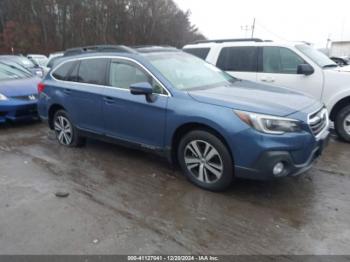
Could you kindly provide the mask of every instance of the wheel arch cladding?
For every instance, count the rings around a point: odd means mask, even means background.
[[[62,110],[66,111],[66,109],[62,106],[58,104],[53,104],[52,106],[51,104],[48,114],[49,126],[52,130],[54,128],[53,125],[53,119],[55,114],[58,110]]]
[[[346,106],[350,105],[350,96],[346,97],[337,102],[333,108],[331,110],[330,114],[330,118],[333,122],[336,118],[336,116],[339,111]]]
[[[201,130],[201,131],[205,131],[214,135],[225,145],[230,154],[232,161],[234,161],[234,157],[232,153],[229,145],[224,137],[220,132],[208,125],[200,123],[193,122],[191,123],[187,123],[182,125],[177,128],[172,137],[171,151],[171,155],[172,161],[174,164],[178,164],[177,153],[178,147],[182,138],[187,134],[192,131]]]

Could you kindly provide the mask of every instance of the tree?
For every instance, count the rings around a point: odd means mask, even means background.
[[[190,21],[190,12],[181,11],[173,0],[25,0],[0,0],[0,51],[7,52],[13,47],[20,52],[30,52],[47,53],[72,47],[98,44],[153,45],[170,45],[180,47],[187,43],[205,38]]]

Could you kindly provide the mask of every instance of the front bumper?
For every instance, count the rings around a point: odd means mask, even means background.
[[[19,102],[8,102],[1,105],[0,106],[0,123],[3,123],[9,120],[14,122],[31,120],[38,119],[38,117],[37,102],[30,102],[32,103],[26,102],[21,103]]]
[[[310,169],[315,161],[321,156],[324,150],[327,146],[329,142],[330,137],[330,133],[327,131],[325,131],[322,136],[314,145],[308,156],[306,161],[302,163],[295,163],[295,157],[292,152],[286,151],[266,151],[260,155],[257,161],[253,164],[251,168],[236,166],[235,169],[236,173],[236,177],[249,179],[260,180],[269,180],[280,177],[291,177],[300,175]],[[285,168],[283,172],[277,176],[273,174],[273,169],[277,163],[283,163]]]

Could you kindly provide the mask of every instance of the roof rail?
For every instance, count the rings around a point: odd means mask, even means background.
[[[192,44],[212,43],[218,43],[235,42],[265,42],[261,39],[257,38],[239,38],[235,39],[226,39],[208,40],[202,40],[196,41]]]
[[[95,45],[97,46],[92,46],[80,47],[68,49],[64,52],[64,57],[77,55],[86,53],[91,52],[91,53],[100,52],[111,52],[130,53],[135,53],[137,52],[133,49],[123,45]]]
[[[170,46],[150,45],[142,45],[140,46],[136,46],[134,47],[138,52],[143,53],[161,52],[167,52],[174,51],[178,51],[178,49],[174,47]]]

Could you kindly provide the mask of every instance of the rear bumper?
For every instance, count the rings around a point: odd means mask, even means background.
[[[6,122],[8,120],[16,122],[18,121],[22,121],[38,119],[38,115],[37,104],[36,102],[32,103],[9,103],[4,105],[0,105],[0,123]]]
[[[235,172],[236,177],[249,179],[260,180],[269,180],[282,177],[291,177],[300,175],[304,173],[310,169],[315,161],[321,156],[324,150],[327,146],[330,138],[330,134],[327,130],[323,135],[315,144],[306,159],[306,161],[300,164],[295,163],[293,152],[285,151],[275,151],[273,150],[264,152],[252,166],[251,168],[236,166],[235,168],[236,174]],[[277,163],[283,163],[285,168],[283,172],[277,176],[273,174],[273,169]]]

